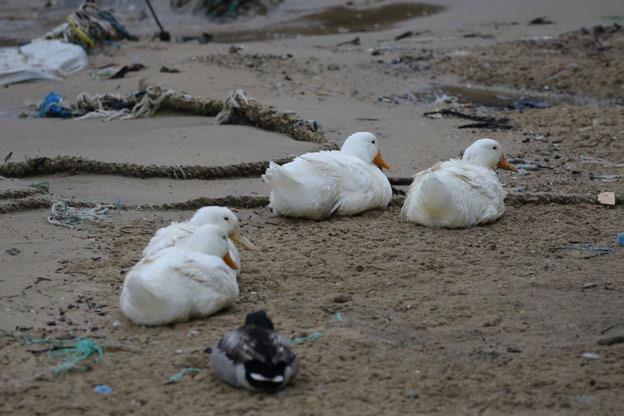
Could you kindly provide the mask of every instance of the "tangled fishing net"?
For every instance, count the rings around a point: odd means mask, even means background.
[[[90,363],[96,363],[101,361],[104,356],[103,350],[96,342],[89,338],[75,338],[72,345],[68,345],[66,340],[58,340],[45,338],[43,339],[37,339],[29,337],[27,341],[29,345],[49,345],[48,352],[48,356],[50,360],[55,360],[61,357],[66,357],[58,365],[53,368],[53,374],[60,375],[73,371],[85,371],[90,369]]]
[[[91,208],[77,208],[69,206],[66,201],[55,201],[52,206],[50,214],[48,218],[49,222],[55,225],[59,225],[71,228],[85,221],[92,221],[104,218],[109,213],[111,206],[99,204]]]
[[[78,10],[67,17],[67,22],[59,26],[44,36],[45,39],[59,39],[82,46],[85,50],[89,51],[99,45],[119,41],[126,39],[133,40],[137,40],[137,38],[129,33],[126,29],[117,19],[112,11],[103,10],[93,3],[83,3]]]

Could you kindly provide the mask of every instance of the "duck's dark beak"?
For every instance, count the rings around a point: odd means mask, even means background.
[[[505,155],[503,155],[501,159],[497,165],[497,168],[515,172],[518,172],[518,169],[513,165],[506,159]]]

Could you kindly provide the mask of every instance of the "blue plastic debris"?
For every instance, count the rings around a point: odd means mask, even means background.
[[[323,334],[322,332],[318,331],[309,335],[301,337],[296,337],[291,340],[291,345],[297,345],[302,344],[308,341],[313,341],[319,339]]]
[[[62,96],[54,92],[49,92],[46,96],[40,106],[38,113],[39,117],[67,118],[73,117],[72,110],[62,105],[63,100]]]
[[[185,368],[180,371],[169,378],[169,383],[175,383],[179,382],[187,375],[193,375],[198,373],[202,371],[204,369],[191,367],[189,368]]]
[[[339,312],[337,312],[335,316],[336,320],[343,323],[344,319],[341,313]]]
[[[608,247],[604,247],[596,246],[592,244],[588,243],[584,243],[580,245],[580,249],[587,252],[594,254],[602,255],[603,254],[611,254],[615,252],[614,248]]]
[[[624,246],[624,233],[620,233],[617,238],[617,241],[618,245],[623,246]]]
[[[110,386],[103,384],[99,384],[101,385],[96,385],[94,389],[95,393],[107,395],[111,394],[113,390],[112,389]]]

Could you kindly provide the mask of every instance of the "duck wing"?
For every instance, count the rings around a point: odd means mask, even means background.
[[[166,248],[175,246],[181,242],[189,238],[195,228],[184,222],[182,223],[172,222],[170,225],[159,229],[151,239],[143,251],[143,256],[148,256]]]
[[[234,331],[228,333],[222,337],[217,347],[224,352],[232,361],[239,363],[244,363],[250,361],[257,361],[269,364],[286,363],[290,363],[294,360],[295,356],[290,349],[288,340],[275,332],[255,327],[242,327]]]

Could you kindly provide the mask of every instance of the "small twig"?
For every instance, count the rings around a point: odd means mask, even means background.
[[[444,109],[442,110],[423,113],[423,116],[428,116],[438,114],[444,116],[449,116],[478,122],[459,126],[457,127],[461,129],[468,128],[486,128],[495,130],[496,129],[510,129],[514,126],[508,125],[509,119],[507,118],[486,117],[463,113],[450,109]]]

